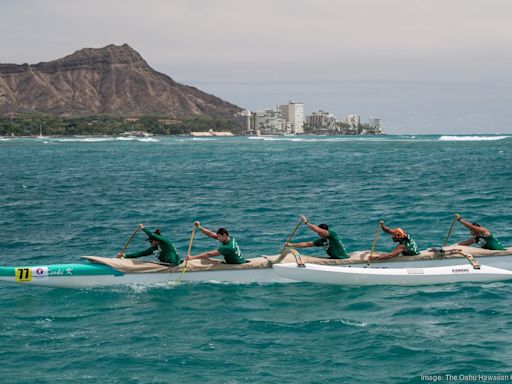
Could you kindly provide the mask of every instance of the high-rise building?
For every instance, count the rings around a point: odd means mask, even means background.
[[[336,118],[332,113],[321,110],[317,112],[314,112],[310,115],[306,117],[306,123],[313,132],[327,133],[330,131],[336,131]]]
[[[360,121],[360,116],[354,113],[355,114],[350,114],[346,116],[345,121],[345,123],[351,126],[352,127],[357,127],[361,124]]]
[[[285,133],[286,123],[285,119],[282,118],[281,110],[277,109],[267,109],[263,111],[260,110],[256,112],[255,119],[255,127],[256,131],[265,134],[281,134]]]
[[[383,128],[382,123],[380,118],[375,118],[371,117],[370,116],[368,125],[370,133],[379,134],[383,134]]]
[[[235,120],[245,129],[246,133],[250,134],[251,133],[255,133],[256,129],[255,128],[255,114],[246,109],[241,112],[236,113],[235,116]]]
[[[282,114],[283,119],[290,123],[290,127],[291,131],[287,133],[304,134],[304,103],[300,102],[289,101],[287,105],[279,105],[278,107]]]

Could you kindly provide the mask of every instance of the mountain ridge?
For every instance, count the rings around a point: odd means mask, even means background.
[[[49,115],[74,117],[95,114],[110,114],[118,116],[141,116],[151,114],[164,115],[173,118],[200,116],[231,117],[242,108],[191,86],[178,83],[169,76],[152,69],[140,54],[127,44],[119,45],[110,44],[102,48],[83,48],[60,59],[34,64],[0,64],[0,115],[31,113],[44,113]]]

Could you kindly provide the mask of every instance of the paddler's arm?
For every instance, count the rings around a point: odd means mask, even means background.
[[[301,215],[301,218],[304,223],[308,228],[316,233],[320,236],[326,238],[328,238],[329,234],[329,231],[321,228],[315,225],[310,223],[307,217],[303,215]]]
[[[158,241],[161,241],[162,238],[165,238],[161,235],[157,235],[159,234],[152,232],[149,230],[143,227],[142,230],[149,238],[154,238]]]
[[[212,238],[217,239],[217,234],[211,231],[206,228],[201,226],[199,221],[197,221],[193,223],[196,227],[198,229],[205,235]]]
[[[394,250],[389,253],[376,256],[372,256],[371,260],[384,260],[393,258],[400,255],[405,249],[405,246],[403,245],[398,245]]]
[[[490,231],[488,231],[485,227],[477,226],[476,226],[469,222],[461,218],[460,214],[455,214],[455,218],[464,226],[472,231],[476,232],[477,233],[482,236],[486,237],[490,236]]]
[[[149,247],[148,249],[138,252],[136,252],[128,254],[122,254],[122,256],[119,256],[118,254],[118,258],[135,258],[152,255],[153,254],[155,250],[153,247]]]
[[[385,226],[383,221],[379,222],[381,223],[381,227],[383,231],[389,234],[392,234],[392,229],[386,226]]]
[[[457,245],[469,246],[470,245],[476,243],[476,239],[473,237],[471,238],[470,238],[464,241],[457,243]]]
[[[189,260],[200,259],[205,259],[207,258],[221,255],[221,254],[218,250],[214,250],[212,251],[206,252],[196,255],[188,257]]]
[[[297,243],[285,242],[285,246],[287,247],[300,248],[315,247],[314,242],[310,241],[308,242],[299,242]]]

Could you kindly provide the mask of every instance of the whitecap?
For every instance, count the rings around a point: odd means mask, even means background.
[[[109,138],[93,137],[90,137],[86,138],[71,138],[57,139],[57,141],[62,142],[106,142],[116,140],[113,138]]]
[[[506,139],[510,137],[511,136],[440,136],[438,140],[441,141],[493,141]]]
[[[333,321],[338,322],[339,322],[345,325],[357,327],[368,327],[368,323],[364,322],[358,322],[358,321],[343,319],[341,318]],[[332,322],[330,321],[332,320],[325,320],[321,322],[328,323]]]
[[[300,142],[305,142],[309,143],[314,142],[336,142],[359,141],[392,141],[387,138],[377,137],[356,137],[352,136],[336,137],[325,138],[311,137],[289,137],[283,136],[279,137],[273,136],[250,136],[247,138],[252,140],[275,141]]]

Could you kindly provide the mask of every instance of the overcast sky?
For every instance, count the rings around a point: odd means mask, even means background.
[[[388,133],[512,133],[512,0],[261,0],[257,1],[229,0],[114,0],[39,0],[0,0],[0,63],[33,63],[57,59],[82,48],[127,43],[139,52],[152,67],[182,83],[189,84],[253,111],[291,100],[304,101],[306,113],[321,109],[330,111],[340,119],[349,113],[358,113],[365,122],[370,115],[382,118]]]

